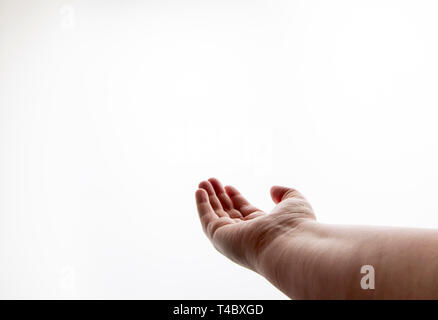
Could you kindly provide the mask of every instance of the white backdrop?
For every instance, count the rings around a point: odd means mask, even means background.
[[[269,187],[274,184],[297,187],[309,198],[320,221],[331,223],[376,224],[407,226],[438,227],[438,140],[437,114],[438,60],[438,5],[436,1],[349,1],[252,1],[246,0],[168,1],[0,1],[0,298],[216,298],[265,299],[286,297],[261,277],[234,264],[216,252],[203,235],[195,211],[194,192],[200,180],[214,176],[239,188],[255,205],[270,211]]]

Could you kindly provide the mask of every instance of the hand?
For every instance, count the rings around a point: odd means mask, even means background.
[[[224,188],[217,179],[212,178],[207,181],[201,182],[196,193],[196,199],[199,216],[204,231],[217,250],[235,262],[253,270],[257,271],[261,254],[269,247],[273,250],[281,251],[281,247],[272,245],[279,239],[285,236],[290,236],[297,231],[302,223],[309,220],[316,220],[313,210],[305,198],[297,191],[290,188],[275,186],[271,188],[271,197],[276,205],[269,215],[249,203],[234,187],[228,186]]]

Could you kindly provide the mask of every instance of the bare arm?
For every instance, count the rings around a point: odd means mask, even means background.
[[[269,214],[254,207],[233,187],[223,187],[217,179],[210,179],[201,183],[196,195],[198,210],[204,230],[216,248],[230,259],[261,274],[289,297],[297,299],[438,299],[438,231],[425,229],[329,225],[316,222],[312,208],[305,198],[296,190],[283,187],[273,187],[270,193],[276,205]],[[360,281],[366,274],[361,273],[362,266],[373,266],[375,274],[374,289],[363,289]]]
[[[306,299],[438,299],[438,232],[434,230],[399,228],[343,226],[321,224],[313,221],[308,221],[301,224],[296,231],[287,236],[275,240],[261,255],[258,271],[291,298]],[[361,273],[362,266],[373,266],[375,280],[374,289],[361,287],[361,281],[368,273]],[[282,248],[279,255],[276,248]]]

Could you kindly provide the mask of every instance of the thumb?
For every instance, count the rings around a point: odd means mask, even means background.
[[[270,191],[271,196],[273,201],[277,204],[282,201],[289,198],[299,198],[303,199],[304,197],[296,190],[292,188],[290,188],[279,186],[273,186]]]

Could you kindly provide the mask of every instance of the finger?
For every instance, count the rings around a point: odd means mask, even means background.
[[[214,178],[207,179],[211,184],[224,210],[227,211],[233,209],[233,204],[230,198],[226,193],[221,183],[218,179]]]
[[[212,207],[211,207],[207,192],[203,189],[198,189],[195,194],[196,201],[198,213],[204,232],[207,232],[208,228],[209,225],[215,221],[219,219],[217,215],[215,213]]]
[[[294,189],[280,186],[273,186],[270,191],[272,199],[276,204],[286,199],[291,198],[295,198],[304,199],[303,195],[301,193]]]
[[[228,214],[224,211],[219,199],[218,198],[215,192],[213,187],[209,181],[203,181],[199,184],[199,188],[203,189],[207,192],[209,200],[211,206],[215,212],[219,217],[223,216],[227,216]]]
[[[260,210],[249,203],[240,193],[237,189],[231,186],[226,186],[225,189],[233,204],[234,208],[238,210],[243,216],[246,216],[252,213]]]

